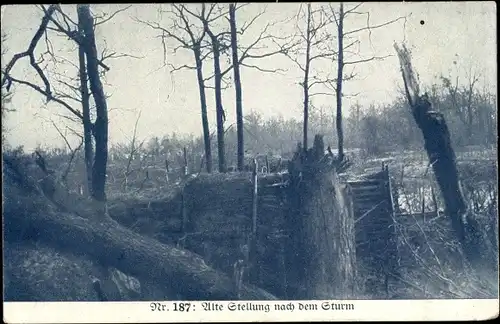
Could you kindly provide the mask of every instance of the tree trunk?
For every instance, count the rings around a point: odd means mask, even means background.
[[[338,69],[336,89],[336,107],[337,105],[336,114],[336,126],[338,142],[338,158],[341,162],[344,157],[344,146],[342,122],[342,89],[343,69],[344,65],[343,56],[343,29],[344,11],[343,4],[341,1],[340,6],[339,20],[338,29]]]
[[[79,66],[80,88],[82,104],[82,109],[84,137],[84,154],[86,173],[86,195],[90,197],[92,194],[92,170],[93,154],[92,131],[92,122],[90,116],[90,107],[89,100],[90,96],[88,86],[88,81],[86,69],[85,54],[85,49],[81,44],[79,47]],[[83,24],[80,12],[78,10],[78,30],[81,35],[84,35]]]
[[[217,130],[218,152],[219,172],[226,172],[225,152],[224,133],[224,128],[225,114],[223,109],[222,102],[221,86],[222,76],[220,66],[220,52],[219,43],[216,35],[214,35],[208,26],[208,22],[204,21],[204,26],[205,30],[210,37],[211,38],[212,48],[214,56],[214,72],[215,92],[216,108]]]
[[[287,246],[287,279],[293,286],[288,286],[287,297],[291,299],[342,299],[352,297],[356,294],[356,262],[354,220],[352,202],[345,186],[341,185],[335,173],[332,159],[325,159],[323,137],[316,135],[313,148],[305,152],[301,150],[296,153],[294,158],[289,165],[290,182],[288,191],[291,210],[288,215],[287,226],[290,232],[290,240]]]
[[[232,56],[234,75],[235,92],[236,96],[236,106],[237,128],[237,166],[239,171],[243,171],[244,165],[244,148],[243,125],[242,91],[240,75],[240,70],[238,54],[237,41],[237,35],[235,11],[235,5],[230,3],[229,7],[229,11],[231,30],[231,36]]]
[[[456,157],[451,142],[449,130],[442,114],[431,110],[431,104],[426,94],[420,96],[418,83],[411,62],[411,54],[405,46],[401,48],[395,44],[395,48],[400,61],[406,96],[412,111],[413,116],[424,137],[424,147],[426,151],[445,204],[445,212],[451,219],[453,229],[465,255],[471,264],[481,271],[484,265],[493,269],[497,268],[497,254],[491,243],[486,237],[472,213],[467,207],[462,191],[455,159]]]
[[[445,120],[442,114],[431,110],[431,103],[424,97],[418,97],[413,107],[413,115],[418,126],[421,130],[424,138],[424,146],[429,158],[429,162],[432,166],[439,187],[442,194],[445,206],[445,213],[451,217],[452,225],[457,237],[463,248],[466,256],[473,264],[480,264],[489,259],[491,251],[491,248],[482,233],[478,223],[467,209],[467,206],[463,195],[456,164],[456,157],[451,144],[450,134]]]
[[[200,99],[201,107],[201,111],[203,132],[205,155],[206,169],[207,173],[212,173],[212,163],[211,142],[209,128],[209,124],[207,114],[207,107],[205,87],[204,83],[203,74],[203,63],[201,57],[200,43],[195,44],[194,50],[196,65]]]
[[[304,108],[303,115],[303,150],[306,151],[308,147],[308,130],[309,108],[309,74],[310,66],[311,36],[311,21],[312,19],[311,4],[308,4],[307,10],[308,12],[307,17],[307,21],[306,40],[307,38],[306,47],[306,61],[304,70],[303,91],[304,96],[303,107]]]
[[[5,240],[9,242],[34,241],[77,255],[85,255],[105,267],[113,267],[146,283],[152,283],[172,290],[186,300],[227,300],[236,299],[232,280],[227,276],[207,266],[202,258],[193,253],[162,244],[156,240],[142,236],[113,222],[104,222],[87,219],[68,212],[62,212],[50,201],[37,189],[37,185],[27,186],[25,179],[19,180],[16,175],[19,171],[8,169],[8,188],[4,202]],[[242,300],[271,300],[277,298],[257,287],[246,285],[240,292]]]
[[[96,106],[96,120],[94,126],[94,135],[96,144],[92,178],[92,197],[96,200],[102,202],[106,202],[105,184],[106,186],[106,173],[108,154],[108,116],[107,105],[105,95],[98,71],[98,59],[95,39],[93,18],[91,15],[89,5],[78,5],[78,13],[81,20],[83,29],[85,33],[84,43],[87,60],[87,71],[90,83],[90,88],[92,92]]]

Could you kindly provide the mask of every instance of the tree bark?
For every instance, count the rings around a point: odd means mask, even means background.
[[[463,195],[456,164],[456,156],[451,144],[450,134],[445,120],[442,114],[431,110],[431,104],[424,95],[417,98],[412,108],[413,115],[418,126],[421,130],[424,138],[424,146],[429,158],[429,162],[432,166],[438,185],[442,194],[445,206],[445,213],[451,217],[452,226],[455,233],[464,250],[466,257],[474,265],[489,263],[492,252],[491,247],[487,240],[482,233],[478,223],[468,209]]]
[[[207,109],[206,94],[203,76],[203,63],[201,55],[200,43],[194,45],[194,54],[196,63],[197,77],[198,82],[200,99],[201,107],[201,112],[203,132],[204,143],[205,153],[205,160],[207,174],[212,172],[212,163],[211,142],[209,129],[209,125],[207,113]]]
[[[312,18],[311,6],[310,2],[307,6],[307,21],[306,40],[307,38],[306,47],[306,61],[304,70],[303,91],[304,96],[303,107],[303,150],[306,151],[308,147],[308,130],[309,108],[309,72],[310,68],[311,34],[311,22]]]
[[[204,20],[204,26],[205,30],[211,39],[213,53],[214,55],[214,72],[215,92],[216,108],[217,130],[218,152],[219,172],[226,172],[224,130],[225,113],[222,104],[222,96],[221,92],[222,88],[221,83],[222,79],[222,75],[220,65],[220,51],[219,42],[216,35],[214,35],[208,26],[208,22]]]
[[[336,90],[336,126],[338,142],[338,158],[341,162],[344,157],[344,145],[342,122],[342,91],[343,69],[344,65],[343,56],[343,29],[344,11],[343,4],[341,1],[340,5],[340,9],[338,25],[338,70]]]
[[[92,177],[93,175],[92,170],[93,154],[92,131],[92,122],[90,116],[90,107],[89,100],[90,96],[87,82],[88,82],[85,57],[85,48],[81,45],[79,45],[79,66],[80,88],[82,104],[82,110],[84,137],[84,155],[86,171],[86,194],[91,197],[92,193]],[[84,34],[82,17],[79,9],[78,12],[78,32],[82,35]]]
[[[452,147],[450,134],[445,120],[442,114],[432,110],[427,94],[419,95],[419,86],[411,62],[411,54],[405,46],[401,48],[396,44],[394,45],[400,61],[406,97],[409,103],[413,117],[424,136],[424,146],[431,164],[445,204],[445,213],[450,217],[453,229],[466,259],[481,272],[484,265],[493,269],[497,269],[498,262],[496,262],[497,256],[496,250],[479,225],[473,214],[467,207],[462,191],[457,168],[455,152]]]
[[[354,221],[352,202],[347,187],[343,187],[337,178],[333,164],[334,160],[325,158],[323,141],[321,136],[316,135],[313,148],[306,152],[299,150],[289,165],[290,182],[289,189],[290,212],[287,221],[290,239],[287,245],[287,280],[294,285],[288,287],[287,295],[288,299],[340,299],[352,297],[356,294],[356,263]]]
[[[237,132],[237,166],[239,171],[243,171],[244,165],[244,147],[243,124],[242,90],[240,75],[240,70],[238,54],[237,37],[235,4],[229,4],[229,11],[231,31],[232,61],[233,61],[234,78],[236,101]]]
[[[97,54],[95,39],[93,18],[91,14],[89,5],[78,5],[78,12],[85,35],[84,41],[85,45],[85,51],[87,58],[87,71],[90,83],[90,88],[96,104],[96,120],[94,126],[94,135],[96,144],[92,178],[92,197],[96,200],[102,202],[106,202],[106,195],[105,190],[108,153],[108,116],[107,105],[105,95],[98,71],[99,62]]]

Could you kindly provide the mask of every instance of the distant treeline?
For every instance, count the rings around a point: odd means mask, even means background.
[[[349,107],[349,115],[344,119],[345,149],[357,149],[366,155],[376,155],[391,151],[412,150],[422,148],[422,136],[414,121],[407,103],[402,96],[395,99],[393,103],[380,106],[373,105],[367,106],[356,105]],[[433,104],[433,109],[443,113],[449,127],[454,147],[458,150],[467,146],[491,147],[496,145],[496,127],[497,121],[496,96],[476,89],[471,94],[466,88],[449,90],[445,85],[432,86],[429,96]],[[136,141],[131,157],[131,143],[114,144],[110,148],[110,168],[117,164],[130,163],[129,167],[131,171],[143,168],[155,168],[164,169],[167,161],[171,170],[181,169],[184,162],[183,150],[186,149],[190,172],[198,172],[201,166],[204,149],[202,137],[173,134],[148,139],[143,142]],[[266,118],[255,112],[245,116],[244,123],[245,147],[247,162],[257,155],[280,156],[284,159],[290,158],[302,136],[302,120],[279,117]],[[334,153],[337,145],[334,120],[333,107],[312,107],[310,114],[310,134],[320,133],[324,135],[326,145],[330,145]],[[228,166],[236,165],[237,142],[236,129],[228,123],[226,134],[226,155]],[[61,149],[43,150],[56,163],[66,163],[71,153]],[[216,134],[212,131],[213,160],[217,161]],[[77,169],[83,158],[83,152],[79,151],[75,156],[74,162]]]
[[[379,106],[374,105],[366,106],[356,105],[349,107],[349,116],[344,118],[345,149],[360,149],[364,154],[375,155],[390,151],[398,151],[422,148],[423,142],[421,133],[415,123],[405,99],[401,96],[390,104]],[[496,96],[485,92],[475,91],[469,96],[467,89],[459,90],[451,94],[445,86],[433,86],[429,94],[434,110],[443,113],[449,127],[454,147],[459,150],[467,146],[482,146],[491,148],[496,145],[496,127],[497,121]],[[244,122],[245,150],[248,158],[257,155],[279,155],[285,158],[290,158],[302,136],[302,120],[281,117],[264,118],[261,114],[254,112],[245,116]],[[162,137],[155,137],[148,140],[137,154],[144,154],[168,157],[173,161],[181,157],[183,148],[187,148],[190,156],[197,156],[199,162],[203,154],[203,138],[193,136],[184,136],[173,133]],[[322,133],[325,137],[325,142],[335,152],[337,144],[334,120],[334,107],[311,107],[309,127],[311,134]],[[237,139],[235,126],[230,126],[226,132],[226,156],[229,166],[236,164]],[[111,152],[117,156],[126,155],[129,150],[127,144],[112,146]],[[214,131],[212,141],[214,160],[217,160],[216,135]]]

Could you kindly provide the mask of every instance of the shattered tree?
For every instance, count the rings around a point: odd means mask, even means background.
[[[81,121],[84,129],[86,164],[88,172],[92,162],[91,173],[88,177],[92,199],[101,203],[101,208],[105,209],[106,196],[105,192],[108,146],[108,123],[106,98],[100,76],[99,67],[110,70],[103,62],[106,57],[98,58],[94,30],[98,23],[94,21],[89,5],[77,5],[78,23],[74,23],[59,5],[51,5],[47,7],[39,6],[44,14],[40,24],[26,51],[15,54],[3,72],[2,85],[7,85],[8,89],[12,83],[25,85],[45,96],[48,102],[55,102],[64,107]],[[42,36],[47,34],[49,30],[53,30],[62,35],[66,36],[77,44],[79,49],[79,72],[81,91],[82,112],[74,108],[62,99],[61,95],[54,90],[46,74],[40,66],[35,57],[35,51]],[[28,56],[32,68],[36,71],[43,83],[43,87],[27,81],[14,78],[11,74],[12,69],[18,60]],[[88,98],[91,93],[96,104],[96,123],[91,123],[89,116]],[[56,13],[61,16],[67,28],[63,26],[56,17]],[[92,153],[92,145],[91,136],[95,137],[95,151]],[[88,80],[90,84],[90,92],[83,84]],[[75,31],[70,28],[69,21],[75,24]],[[114,14],[100,22],[100,24],[112,18]],[[94,161],[89,161],[89,155]]]
[[[495,255],[491,243],[483,234],[471,210],[468,209],[462,190],[456,163],[456,157],[451,142],[450,133],[445,120],[442,114],[432,110],[431,103],[428,98],[427,94],[420,95],[419,84],[411,63],[411,54],[404,44],[401,49],[397,44],[393,44],[399,57],[406,96],[408,100],[415,121],[422,132],[424,139],[424,146],[429,159],[429,163],[432,167],[445,204],[445,212],[451,219],[453,229],[466,257],[472,265],[477,266],[483,264],[492,265],[495,269],[497,262],[491,257]]]
[[[305,152],[299,147],[289,167],[290,179],[288,197],[290,208],[288,219],[288,229],[290,233],[287,256],[288,282],[294,284],[289,287],[287,294],[288,299],[318,299],[349,298],[355,295],[356,262],[355,247],[354,220],[352,202],[346,187],[339,182],[336,173],[335,161],[332,156],[324,154],[324,145],[322,136],[316,135],[313,147]]]

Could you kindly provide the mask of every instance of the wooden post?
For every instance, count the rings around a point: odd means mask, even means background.
[[[258,200],[258,163],[255,157],[253,161],[252,182],[253,186],[252,197],[252,222],[251,233],[249,243],[250,251],[249,255],[250,261],[249,259],[252,269],[252,274],[251,274],[253,278],[258,278],[258,266],[256,265],[256,261],[257,233],[257,224],[258,216],[257,212]]]
[[[394,275],[397,275],[399,271],[399,248],[397,242],[396,224],[394,205],[393,191],[391,182],[391,178],[388,165],[385,165],[384,169],[385,173],[386,184],[385,186],[387,194],[389,198],[387,210],[392,220],[388,229],[387,240],[387,251],[383,251],[387,256],[386,262],[384,262],[385,266],[385,277],[384,284],[387,297],[389,297],[389,279],[394,277]]]
[[[183,149],[183,164],[184,162],[183,169],[183,177],[187,177],[188,173],[188,167],[187,150],[185,146]]]
[[[255,158],[253,161],[253,166],[252,179],[253,187],[252,208],[252,235],[255,237],[257,230],[257,206],[258,190],[258,186],[257,167],[258,169],[257,161]]]
[[[421,212],[423,216],[423,221],[426,222],[425,207],[425,188],[423,185],[421,188],[422,203],[421,201]]]
[[[168,159],[165,159],[165,173],[167,185],[169,182],[169,164]]]
[[[431,196],[433,201],[434,211],[435,216],[434,217],[438,215],[438,205],[437,200],[434,189],[434,185],[432,183],[431,185]]]

